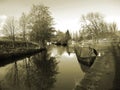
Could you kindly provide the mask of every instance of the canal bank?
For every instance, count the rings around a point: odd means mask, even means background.
[[[36,48],[32,49],[12,49],[8,51],[10,52],[0,53],[0,63],[1,61],[0,66],[3,66],[7,64],[11,63],[15,61],[17,61],[21,59],[26,57],[30,57],[30,56],[43,51],[47,49],[45,48],[41,48],[35,49]],[[4,52],[4,51],[3,50],[3,52]]]
[[[99,48],[99,57],[98,55],[94,63],[87,71],[83,79],[75,86],[74,90],[120,90],[119,84],[120,80],[119,75],[120,77],[119,67],[120,69],[120,60],[119,62],[120,55],[119,57],[120,53],[120,48],[116,46],[111,46],[111,48],[107,47],[106,49],[105,47],[103,48],[105,49]]]

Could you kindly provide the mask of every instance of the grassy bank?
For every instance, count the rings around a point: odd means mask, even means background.
[[[14,44],[15,48],[20,48],[21,46],[21,48],[25,47],[29,47],[33,48],[34,47],[38,47],[39,45],[33,42],[19,41],[15,41]],[[0,40],[0,49],[6,49],[13,48],[13,41],[9,40]]]
[[[0,66],[4,66],[5,65],[13,62],[19,60],[23,58],[28,57],[35,54],[43,51],[47,49],[45,48],[41,48],[37,49],[16,49],[18,50],[14,49],[12,50],[8,53],[0,53]]]
[[[99,44],[99,48],[97,47],[98,48],[100,52],[104,52],[105,53],[100,55],[102,56],[98,56],[94,63],[87,71],[84,77],[75,88],[74,90],[120,90],[120,85],[119,87],[120,81],[120,69],[119,71],[120,65],[120,47],[118,45],[114,45],[110,46],[111,45],[105,45],[105,48],[103,44],[101,48]]]
[[[110,90],[107,88],[111,88],[106,85],[112,86],[113,83],[112,83],[114,79],[114,73],[115,75],[114,68],[114,62],[113,58],[110,54],[106,55],[108,56],[98,57],[97,58],[92,66],[92,67],[89,68],[88,73],[87,71],[83,79],[79,84],[79,85],[76,86],[75,90]],[[105,58],[108,57],[107,59]]]

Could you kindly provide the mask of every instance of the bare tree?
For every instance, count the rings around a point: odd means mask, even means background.
[[[23,35],[22,33],[23,37],[23,40],[26,41],[26,36],[27,30],[26,32],[27,26],[27,17],[25,13],[22,13],[22,16],[20,17],[19,24],[22,30]]]
[[[116,35],[115,34],[118,29],[117,30],[117,26],[115,22],[111,23],[108,23],[104,21],[104,18],[102,14],[98,13],[88,13],[87,15],[83,15],[81,18],[82,24],[82,29],[85,33],[86,37],[94,39],[92,40],[96,42],[98,41],[98,39],[102,38],[115,37]]]
[[[116,23],[114,22],[109,24],[108,23],[108,28],[109,32],[115,33],[118,29]]]
[[[96,41],[97,39],[99,35],[99,34],[102,30],[100,26],[102,24],[104,24],[103,17],[101,14],[97,13],[88,13],[87,15],[83,15],[81,18],[82,22],[82,29],[86,30],[87,32],[88,33],[92,35],[92,38],[93,36]]]
[[[3,31],[6,36],[10,38],[13,42],[13,47],[15,47],[15,35],[17,28],[16,21],[13,16],[12,17],[8,17],[3,27],[3,30],[5,31]]]

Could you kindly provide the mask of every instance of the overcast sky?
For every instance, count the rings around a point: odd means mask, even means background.
[[[106,18],[105,20],[110,21],[110,22],[113,21],[117,22],[117,23],[120,29],[120,0],[0,0],[0,24],[3,24],[6,17],[11,16],[20,17],[21,13],[24,12],[29,12],[30,9],[33,4],[39,4],[37,3],[43,4],[49,7],[50,7],[50,11],[52,12],[53,19],[54,17],[55,27],[57,29],[61,29],[59,30],[66,31],[68,29],[72,31],[75,30],[73,31],[79,30],[80,26],[80,19],[81,15],[86,14],[90,12],[99,12],[103,14]]]

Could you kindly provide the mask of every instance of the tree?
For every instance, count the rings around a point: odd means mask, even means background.
[[[99,26],[104,25],[104,23],[103,16],[101,14],[97,13],[89,13],[85,16],[84,14],[81,19],[82,21],[82,29],[86,31],[88,34],[93,36],[96,41],[99,37],[99,33],[102,32],[103,28]]]
[[[116,37],[116,34],[115,34],[118,29],[116,23],[115,22],[111,23],[109,23],[105,22],[103,16],[99,13],[88,13],[87,15],[83,15],[81,19],[82,21],[82,31],[83,29],[85,36],[84,34],[85,38],[92,38],[93,40],[93,41],[97,42],[98,40],[98,39],[102,38],[100,39],[107,38],[112,38]]]
[[[109,23],[108,26],[108,32],[109,36],[108,34],[109,38],[118,38],[117,34],[116,33],[118,30],[117,26],[115,22],[111,22],[113,23]]]
[[[109,24],[109,29],[110,27],[111,32],[115,33],[118,29],[116,23],[114,22]]]
[[[13,42],[13,47],[15,47],[14,43],[15,45],[15,34],[17,30],[17,22],[16,24],[17,21],[13,18],[15,17],[10,17],[8,18],[7,19],[3,27],[3,31],[4,29],[3,33],[10,38]]]
[[[69,32],[69,30],[67,30],[65,36],[65,42],[68,43],[68,42],[71,38],[71,36]]]
[[[31,40],[38,42],[43,46],[46,44],[46,41],[50,41],[50,40],[53,35],[53,26],[52,28],[53,22],[53,18],[51,16],[51,12],[50,14],[49,8],[43,5],[33,5],[33,7],[32,7],[30,12],[29,15],[29,26],[31,30],[30,36],[31,38]]]
[[[65,33],[61,32],[62,31],[57,31],[53,41],[54,41],[58,44],[62,44],[61,45],[66,43],[67,38]],[[66,38],[65,39],[65,37],[66,37]]]
[[[26,35],[27,23],[27,17],[25,13],[22,13],[22,16],[20,17],[19,24],[22,30],[23,36],[23,40],[26,41]]]

